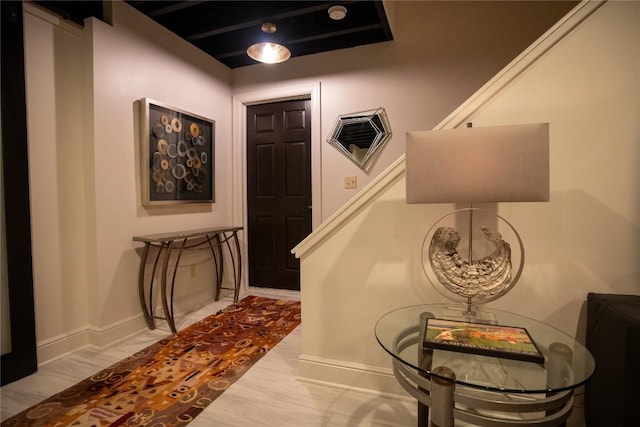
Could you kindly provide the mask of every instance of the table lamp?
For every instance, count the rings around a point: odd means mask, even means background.
[[[406,199],[408,204],[429,203],[469,203],[469,207],[454,211],[437,221],[427,233],[423,242],[423,269],[427,278],[436,289],[450,299],[465,302],[464,318],[470,321],[476,320],[476,312],[472,304],[484,303],[494,300],[507,293],[519,279],[524,263],[524,247],[516,229],[505,219],[495,214],[495,227],[480,223],[481,234],[485,239],[479,243],[474,240],[474,213],[477,217],[480,209],[473,207],[474,203],[549,201],[549,123],[465,128],[442,130],[408,132],[406,140]],[[508,226],[504,229],[512,233],[519,246],[519,267],[513,271],[511,246],[497,229],[498,220]],[[460,236],[459,227],[442,226],[450,219],[468,214],[468,238],[465,242]],[[468,244],[466,256],[460,255],[458,245],[462,242]],[[474,245],[489,249],[489,253],[479,254]]]

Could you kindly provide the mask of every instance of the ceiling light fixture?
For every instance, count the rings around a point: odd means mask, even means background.
[[[343,6],[339,5],[334,5],[328,9],[328,13],[331,19],[338,21],[343,19],[345,18],[347,13],[347,9]]]
[[[291,57],[291,53],[288,48],[281,44],[280,44],[273,40],[267,40],[251,45],[247,50],[247,55],[253,59],[259,62],[272,64],[279,63],[286,61]],[[271,23],[263,23],[261,27],[262,32],[266,34],[274,34],[277,30],[276,24]]]

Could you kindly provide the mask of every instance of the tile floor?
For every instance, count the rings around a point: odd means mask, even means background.
[[[416,426],[416,404],[362,393],[301,382],[296,379],[298,358],[300,353],[302,324],[275,347],[190,423],[188,427],[241,427],[245,426],[312,427],[389,427]],[[97,350],[86,348],[41,366],[35,374],[0,388],[1,421],[70,386],[168,335],[168,327],[159,325],[156,330],[143,332],[105,349]],[[207,305],[177,320],[178,330],[232,303],[232,299],[228,297]],[[251,294],[272,297],[295,299],[300,297],[298,293],[259,291],[251,290]]]

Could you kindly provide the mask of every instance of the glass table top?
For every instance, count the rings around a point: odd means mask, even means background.
[[[457,384],[494,391],[513,393],[545,393],[569,390],[579,386],[589,379],[595,370],[595,362],[589,351],[572,337],[561,331],[541,322],[512,313],[494,309],[480,308],[478,322],[495,323],[505,326],[525,328],[544,357],[544,364],[499,357],[474,354],[465,352],[423,348],[420,323],[421,318],[431,317],[439,319],[464,320],[461,316],[463,310],[458,308],[453,304],[427,304],[405,307],[389,312],[380,318],[375,327],[375,334],[379,343],[389,354],[402,363],[426,375],[434,375],[431,367],[446,366],[455,372],[455,380]],[[550,348],[562,350],[559,357],[553,354]]]

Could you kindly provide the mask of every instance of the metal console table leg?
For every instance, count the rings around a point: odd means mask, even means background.
[[[213,228],[138,236],[134,236],[133,240],[145,243],[140,263],[138,282],[138,291],[140,303],[147,326],[151,329],[156,329],[155,319],[165,319],[172,332],[176,332],[173,303],[176,277],[179,264],[184,250],[196,248],[207,244],[211,253],[215,269],[215,300],[219,299],[221,289],[234,290],[234,302],[238,301],[241,279],[241,250],[237,232],[243,227],[215,227]],[[160,284],[160,290],[164,317],[154,316],[154,287],[155,279],[161,257],[162,261]],[[224,247],[226,247],[231,265],[232,272],[233,288],[223,288],[224,268]],[[158,249],[148,281],[148,295],[146,291],[145,274],[151,246]],[[169,266],[173,249],[178,249],[171,273]]]
[[[139,288],[139,299],[145,320],[148,327],[153,330],[156,327],[155,322],[153,298],[153,292],[154,282],[159,260],[162,252],[165,248],[165,244],[159,245],[155,245],[149,242],[146,242],[141,259],[139,271],[138,290]],[[147,299],[145,289],[145,278],[146,264],[151,246],[158,248],[153,265],[149,281],[148,301]]]
[[[240,247],[236,231],[231,231],[228,236],[225,232],[218,232],[212,235],[208,235],[204,236],[206,242],[210,247],[214,264],[216,270],[215,274],[216,300],[219,299],[221,289],[234,290],[234,302],[238,302],[241,276],[241,256]],[[180,260],[184,250],[205,244],[203,242],[187,247],[188,238],[184,238],[177,248],[178,250],[171,275],[171,281],[169,291],[169,299],[167,299],[167,285],[170,259],[172,250],[177,246],[175,240],[167,243],[164,261],[163,263],[161,287],[163,307],[166,319],[172,332],[176,332],[173,303],[174,297],[175,281]],[[224,247],[226,247],[228,252],[231,263],[231,270],[233,274],[233,288],[225,288],[222,286],[224,274]],[[217,257],[211,239],[216,241],[220,256],[219,262]],[[234,240],[234,247],[230,244],[230,240]]]
[[[211,252],[215,270],[215,301],[219,300],[220,290],[222,282],[223,274],[223,256],[220,244],[219,233],[214,233],[216,234],[206,236],[209,247]],[[218,257],[216,254],[216,247],[220,256],[220,260],[218,263]],[[213,245],[215,240],[215,246]]]
[[[179,247],[177,257],[174,264],[171,280],[170,295],[169,301],[167,298],[167,279],[168,267],[170,258],[174,243],[174,241],[168,241],[162,270],[161,291],[163,308],[166,319],[172,332],[176,332],[174,317],[173,301],[175,284],[175,280],[177,273],[177,269],[184,249],[188,239],[185,237]]]
[[[220,234],[217,241],[221,256],[221,277],[222,275],[222,267],[225,263],[222,261],[223,255],[223,244],[227,249],[231,263],[231,268],[233,276],[233,288],[226,288],[222,287],[222,276],[219,281],[216,292],[216,301],[219,297],[221,289],[234,290],[234,302],[238,301],[241,279],[241,254],[239,241],[237,235],[237,231],[234,230],[229,232],[229,236],[225,231]],[[234,244],[233,250],[229,240],[233,240]]]
[[[152,311],[151,300],[149,302],[149,306],[147,306],[146,301],[145,291],[144,280],[146,265],[146,259],[147,261],[150,245],[150,243],[145,243],[140,263],[138,284],[139,298],[140,303],[146,323],[149,329],[155,329],[155,323],[153,317]],[[150,294],[152,290],[152,283],[150,286]]]

